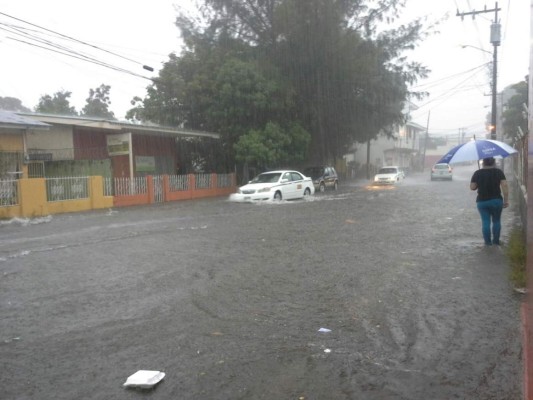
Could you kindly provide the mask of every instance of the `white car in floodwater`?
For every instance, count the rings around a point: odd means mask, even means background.
[[[315,189],[311,178],[304,176],[301,172],[290,170],[273,171],[265,172],[258,175],[247,184],[240,187],[236,193],[230,195],[230,201],[236,201],[288,200],[306,197],[315,194]]]
[[[402,170],[397,166],[385,166],[380,169],[377,173],[374,178],[374,184],[394,184],[398,182],[404,178],[404,174]]]

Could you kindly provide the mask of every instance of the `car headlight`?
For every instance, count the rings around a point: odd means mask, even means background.
[[[262,193],[269,192],[270,190],[270,188],[269,187],[265,187],[265,188],[260,189],[259,188],[258,193]]]

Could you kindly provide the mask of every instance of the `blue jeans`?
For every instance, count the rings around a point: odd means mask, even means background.
[[[482,223],[482,232],[485,244],[488,245],[495,244],[499,244],[501,228],[501,217],[503,205],[503,199],[492,199],[489,200],[477,202],[477,207],[481,217]],[[492,241],[491,238],[491,221],[492,223]]]

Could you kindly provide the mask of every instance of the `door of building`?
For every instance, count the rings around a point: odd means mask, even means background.
[[[127,155],[122,155],[112,156],[111,159],[112,170],[114,178],[129,178],[130,176],[129,159],[129,155],[125,154]]]

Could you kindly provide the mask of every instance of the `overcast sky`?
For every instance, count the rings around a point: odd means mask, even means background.
[[[0,66],[0,97],[15,97],[20,99],[26,107],[33,109],[42,95],[64,90],[72,92],[71,103],[79,111],[84,105],[90,89],[106,84],[111,86],[111,109],[119,119],[123,118],[134,96],[144,97],[150,80],[124,72],[120,72],[14,40],[25,40],[11,31],[18,27],[40,29],[25,22],[30,23],[87,43],[94,47],[69,42],[68,46],[108,64],[148,78],[157,76],[157,72],[172,51],[179,54],[181,47],[178,31],[174,24],[176,13],[173,4],[193,3],[186,0],[156,0],[152,1],[124,0],[96,0],[86,1],[64,0],[0,0],[0,52],[2,59]],[[433,20],[449,15],[439,28],[440,34],[431,37],[415,50],[407,54],[411,59],[423,62],[432,70],[429,78],[419,83],[415,89],[430,91],[431,96],[417,103],[421,107],[412,113],[414,121],[425,127],[428,121],[431,134],[455,134],[464,128],[468,135],[485,133],[485,120],[491,104],[490,69],[493,48],[490,42],[490,25],[494,18],[494,12],[479,14],[474,20],[470,17],[461,18],[456,16],[457,10],[464,12],[494,8],[496,3],[477,0],[407,0],[406,19],[424,14]],[[498,50],[498,90],[524,79],[528,72],[530,37],[530,0],[505,0],[499,2],[499,18],[502,25],[502,43]],[[143,64],[155,68],[154,73],[142,69]],[[59,39],[51,34],[50,39],[57,43]]]

